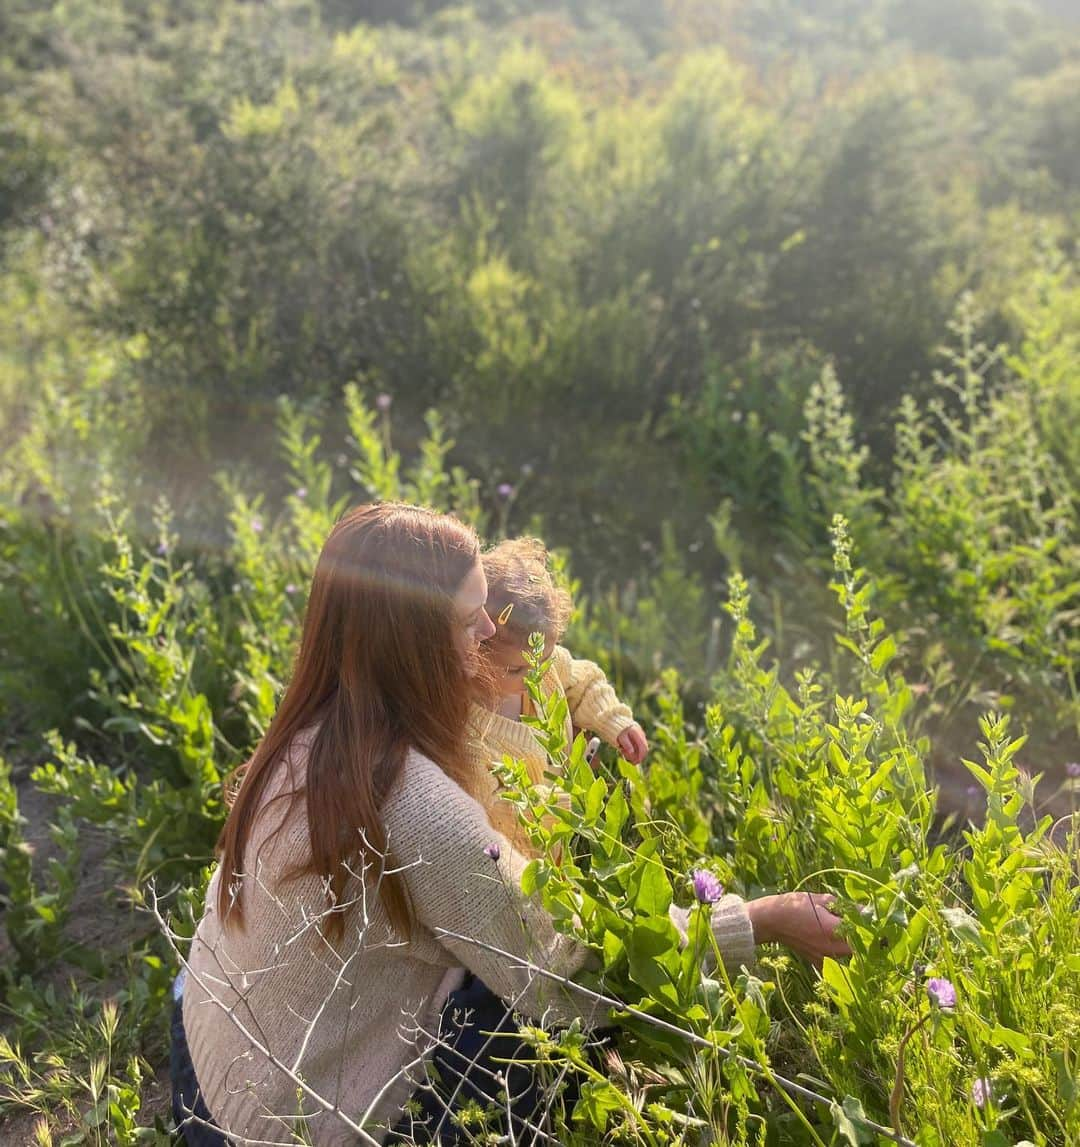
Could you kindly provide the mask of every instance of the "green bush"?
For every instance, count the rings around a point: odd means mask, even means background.
[[[888,540],[898,581],[892,592],[926,612],[920,624],[953,629],[973,638],[988,655],[1013,664],[1012,672],[1023,678],[1048,677],[1051,684],[1070,672],[1076,653],[1074,617],[1080,586],[1075,574],[1078,546],[1075,493],[1042,430],[1040,414],[1053,399],[1025,380],[1007,375],[995,384],[994,373],[1005,352],[979,341],[971,300],[964,302],[952,327],[957,345],[946,352],[949,369],[934,376],[940,395],[922,411],[911,398],[903,401],[897,428],[896,478],[891,496]]]

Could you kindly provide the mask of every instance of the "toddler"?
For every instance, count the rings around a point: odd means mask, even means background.
[[[522,716],[533,714],[527,686],[529,636],[537,631],[545,636],[544,657],[551,660],[541,686],[544,697],[554,702],[564,695],[568,704],[567,745],[578,729],[593,733],[619,749],[626,760],[639,765],[648,753],[647,739],[628,706],[621,702],[597,664],[574,658],[558,643],[570,618],[570,594],[556,584],[551,574],[545,545],[535,538],[520,538],[502,542],[481,558],[488,585],[487,611],[497,630],[482,646],[482,655],[495,686],[494,710],[474,703],[469,722],[470,789],[486,809],[493,826],[527,856],[536,854],[519,822],[516,806],[498,797],[499,784],[490,766],[505,755],[523,761],[533,784],[542,785],[549,762],[531,727],[521,722]]]

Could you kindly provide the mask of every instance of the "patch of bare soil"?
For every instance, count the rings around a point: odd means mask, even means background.
[[[132,909],[108,864],[110,839],[107,831],[83,823],[79,833],[78,886],[63,933],[74,948],[100,956],[102,968],[114,970],[103,979],[89,975],[83,968],[62,958],[33,977],[37,988],[53,986],[61,999],[73,982],[93,999],[104,1000],[114,995],[124,984],[124,956],[152,925],[146,915]],[[20,811],[25,820],[23,835],[32,851],[35,879],[39,886],[45,884],[49,859],[58,853],[48,829],[58,806],[57,799],[39,791],[29,779],[35,761],[8,752],[18,793]],[[142,1089],[139,1125],[152,1125],[156,1114],[167,1120],[170,1108],[167,1056],[157,1051]],[[5,1147],[30,1147],[38,1142],[34,1128],[42,1116],[38,1112],[15,1109],[0,1118],[0,1146]],[[58,1118],[60,1112],[51,1112],[53,1141],[58,1143],[78,1125],[74,1118]],[[3,914],[0,909],[0,965],[15,959]],[[9,1030],[18,1017],[0,1009],[0,1031]],[[156,1032],[150,1043],[160,1049],[161,1041]]]

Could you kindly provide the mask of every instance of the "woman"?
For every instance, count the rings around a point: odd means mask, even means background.
[[[300,1122],[314,1144],[383,1143],[412,1093],[422,1109],[431,1089],[417,1088],[438,1036],[471,1054],[479,1032],[512,1028],[501,999],[527,1015],[565,1023],[591,1014],[588,998],[523,966],[526,962],[569,979],[584,966],[588,952],[555,929],[540,904],[520,893],[521,860],[459,783],[469,768],[464,743],[480,642],[493,634],[476,534],[455,519],[416,507],[384,503],[353,510],[334,527],[316,566],[295,671],[276,716],[247,767],[219,842],[220,861],[190,953],[174,1026],[174,1105],[189,1144],[254,1141],[289,1143]],[[833,934],[837,920],[811,897],[766,897],[750,903],[729,895],[714,906],[712,919],[722,955],[733,968],[752,961],[754,942],[781,939],[812,959],[844,950]],[[517,1097],[514,1113],[527,1119],[539,1096],[526,1085]],[[435,1061],[444,1077],[458,1066],[440,1045]]]

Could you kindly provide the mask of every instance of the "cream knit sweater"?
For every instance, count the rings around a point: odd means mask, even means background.
[[[429,1052],[443,1004],[469,969],[522,1014],[559,1023],[592,1018],[592,1006],[585,996],[529,972],[524,961],[569,978],[584,966],[588,951],[555,929],[539,901],[520,893],[523,859],[493,831],[483,808],[430,760],[412,751],[383,810],[390,846],[404,876],[417,920],[416,933],[408,943],[393,935],[370,876],[366,884],[357,873],[350,886],[344,939],[330,943],[316,926],[327,905],[319,879],[282,880],[282,873],[310,855],[304,800],[289,814],[287,800],[272,799],[300,789],[311,734],[300,737],[278,771],[248,845],[243,879],[245,927],[224,929],[215,908],[220,871],[212,877],[204,914],[191,947],[183,1004],[184,1022],[197,1079],[213,1119],[234,1139],[287,1143],[299,1113],[306,1114],[309,1140],[320,1147],[359,1142],[337,1111],[381,1141],[416,1084],[418,1062]],[[732,895],[713,906],[713,924],[724,959],[733,969],[753,960],[753,932],[743,901]],[[514,955],[509,958],[441,933],[440,929],[482,941]],[[289,1071],[333,1107],[325,1111],[288,1075]],[[685,910],[671,909],[676,925],[685,933]],[[501,847],[498,862],[484,852],[493,842]]]
[[[532,728],[518,720],[508,718],[475,704],[470,712],[468,754],[470,771],[467,781],[467,789],[487,810],[492,825],[527,859],[537,855],[519,821],[516,806],[499,796],[500,786],[491,766],[506,756],[523,762],[534,786],[546,784],[545,775],[550,763]],[[620,735],[635,722],[631,709],[619,699],[599,666],[588,660],[573,658],[565,648],[556,646],[541,687],[546,700],[553,702],[564,696],[569,704],[566,728],[567,746],[571,743],[573,726],[600,736],[605,742],[614,745]]]

